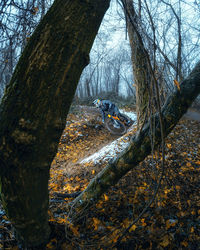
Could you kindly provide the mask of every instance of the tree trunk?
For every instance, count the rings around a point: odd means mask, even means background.
[[[148,110],[149,96],[148,89],[148,85],[150,85],[151,78],[151,74],[149,68],[148,62],[145,51],[144,45],[142,41],[138,36],[138,32],[137,28],[139,19],[135,11],[132,0],[125,0],[124,11],[126,18],[129,38],[131,50],[131,56],[133,71],[134,78],[136,90],[136,102],[137,120],[138,128],[142,125],[145,119],[147,110]]]
[[[47,214],[49,197],[48,196],[48,185],[50,165],[57,151],[58,143],[61,135],[66,123],[66,117],[82,71],[89,61],[89,53],[95,37],[104,15],[109,5],[110,0],[55,0],[55,2],[39,24],[24,51],[15,70],[13,76],[0,105],[0,186],[1,200],[9,218],[16,230],[19,239],[27,246],[37,246],[47,241],[49,234],[48,218]]]
[[[85,81],[85,87],[86,93],[86,97],[91,97],[90,84],[90,82],[88,78],[86,78]]]
[[[99,200],[102,194],[108,190],[112,186],[116,184],[126,173],[132,169],[137,166],[137,164],[144,160],[147,155],[151,153],[151,135],[150,122],[146,123],[141,132],[135,135],[131,140],[130,144],[117,158],[113,160],[90,182],[88,186],[70,205],[69,210],[70,212],[68,217],[70,221],[74,224],[85,211],[87,209]],[[178,90],[170,95],[162,109],[162,115],[164,126],[164,135],[165,137],[169,134],[192,103],[200,92],[200,61],[194,69],[187,79],[182,82],[180,86],[180,91]],[[159,145],[161,141],[161,132],[159,120],[159,115],[155,113],[155,146]]]

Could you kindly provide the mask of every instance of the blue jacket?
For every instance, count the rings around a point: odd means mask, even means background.
[[[120,113],[119,110],[114,103],[113,103],[109,100],[102,100],[100,105],[99,108],[102,115],[102,119],[104,123],[105,117],[105,112],[109,113],[111,115],[115,115],[113,114],[118,115]]]

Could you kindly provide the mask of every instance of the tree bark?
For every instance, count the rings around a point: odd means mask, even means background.
[[[128,34],[130,43],[131,51],[132,68],[133,68],[134,81],[136,89],[136,102],[137,120],[138,128],[142,125],[144,121],[146,116],[146,112],[148,111],[149,96],[148,85],[150,86],[151,76],[150,70],[143,42],[138,35],[139,31],[137,30],[139,18],[136,13],[133,5],[133,1],[131,0],[124,0],[124,12],[126,17],[127,23]]]
[[[16,230],[19,239],[27,246],[37,246],[47,241],[49,234],[48,218],[47,214],[48,208],[48,185],[50,165],[57,151],[58,143],[61,135],[66,123],[66,117],[82,71],[89,61],[89,53],[94,40],[103,17],[109,5],[110,0],[55,0],[55,2],[39,24],[24,51],[15,70],[13,76],[0,105],[0,186],[1,200],[9,218]]]
[[[69,219],[74,224],[88,208],[98,201],[103,193],[107,191],[110,187],[114,185],[127,173],[145,159],[146,156],[151,153],[151,135],[150,122],[145,124],[142,130],[135,135],[131,140],[129,145],[117,158],[112,160],[94,179],[92,179],[87,188],[72,202],[68,208],[70,212],[69,213]],[[180,90],[181,91],[177,90],[170,95],[162,109],[162,115],[164,127],[164,138],[169,134],[192,103],[200,92],[200,61],[191,73],[188,78],[183,81],[180,86]],[[159,120],[159,115],[155,113],[155,146],[159,145],[161,141],[161,130]]]

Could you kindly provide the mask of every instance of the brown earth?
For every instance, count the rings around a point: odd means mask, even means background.
[[[183,116],[186,118],[192,120],[199,121],[200,123],[200,112],[195,110],[189,109],[185,115]]]
[[[197,249],[200,245],[198,236],[200,232],[198,224],[200,217],[199,190],[200,140],[199,136],[200,130],[200,113],[196,110],[190,109],[183,117],[179,123],[166,140],[166,175],[161,189],[155,202],[155,206],[150,208],[150,214],[145,214],[143,219],[137,224],[120,249],[135,249],[130,247],[134,246],[138,249],[164,249],[169,246],[172,249]],[[81,160],[91,155],[118,138],[110,134],[104,127],[101,122],[101,118],[99,113],[95,108],[90,107],[81,106],[79,110],[75,110],[75,114],[69,114],[66,127],[60,142],[58,152],[52,164],[51,171],[51,176],[49,184],[50,196],[50,208],[49,215],[52,223],[64,224],[66,219],[63,213],[66,202],[70,202],[72,199],[65,199],[64,203],[55,203],[53,199],[54,197],[54,192],[71,193],[84,190],[92,178],[105,166],[107,162],[103,161],[96,164],[90,163],[84,164],[80,164]],[[90,213],[84,226],[80,225],[79,229],[84,231],[85,237],[101,237],[101,232],[106,239],[115,242],[115,236],[112,230],[119,230],[127,227],[132,218],[139,214],[151,196],[153,191],[152,184],[156,181],[159,167],[152,165],[151,157],[148,158],[121,180],[119,184],[111,189]],[[11,226],[0,205],[0,248],[5,245],[6,249],[19,249],[16,245],[16,241],[13,236]],[[80,246],[84,240],[77,237],[77,228],[73,228],[74,235],[68,243],[61,232],[53,236],[46,249],[58,249],[55,244],[63,244],[61,249],[80,249]],[[122,137],[122,140],[128,141],[135,130]],[[96,246],[92,246],[88,249],[101,249]]]

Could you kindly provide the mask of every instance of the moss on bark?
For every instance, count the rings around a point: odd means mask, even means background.
[[[131,50],[131,56],[134,79],[134,82],[136,90],[136,102],[137,120],[138,128],[142,125],[145,119],[146,115],[148,111],[149,97],[149,93],[148,86],[150,86],[151,76],[150,70],[143,42],[140,38],[139,35],[139,31],[137,30],[139,19],[135,11],[132,0],[126,0],[126,4],[124,5],[125,9],[124,11],[126,16],[128,32]]]
[[[51,8],[36,29],[25,49],[14,72],[13,76],[0,105],[0,175],[1,197],[6,211],[17,232],[19,239],[29,246],[36,246],[47,241],[49,234],[48,219],[47,215],[48,205],[48,187],[49,171],[50,165],[56,153],[59,140],[65,125],[66,117],[82,71],[88,63],[89,53],[94,40],[103,17],[109,5],[110,0],[90,0],[86,1],[76,0],[55,0]]]

